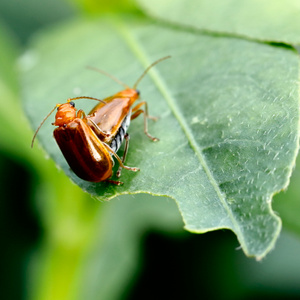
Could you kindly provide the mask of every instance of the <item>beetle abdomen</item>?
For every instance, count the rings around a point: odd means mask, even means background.
[[[54,136],[59,147],[69,165],[75,174],[82,179],[93,182],[97,182],[105,180],[111,177],[113,162],[110,154],[105,147],[92,130],[83,120],[77,118],[65,127],[59,127],[54,130]]]
[[[126,134],[130,124],[131,112],[131,110],[126,116],[123,121],[117,133],[110,144],[111,149],[116,153],[119,149],[122,144],[125,134]]]

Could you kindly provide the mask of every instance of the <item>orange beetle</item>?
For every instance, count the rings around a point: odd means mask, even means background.
[[[88,68],[98,71],[114,80],[125,87],[125,89],[119,92],[114,95],[103,100],[105,103],[101,102],[92,109],[89,114],[89,120],[95,124],[91,126],[95,131],[100,139],[104,142],[110,145],[113,150],[117,152],[125,137],[125,147],[122,162],[124,163],[128,151],[129,141],[129,136],[127,132],[131,120],[135,119],[137,117],[142,113],[144,114],[144,132],[152,141],[158,141],[158,138],[154,137],[148,133],[148,125],[147,120],[149,119],[156,120],[157,118],[148,115],[148,106],[146,101],[141,102],[132,108],[132,106],[140,97],[140,92],[136,89],[138,84],[148,71],[151,68],[158,63],[166,59],[170,58],[170,55],[157,60],[150,65],[145,70],[135,83],[132,89],[121,81],[105,71],[90,67]],[[120,178],[122,166],[120,167],[116,175]],[[97,127],[101,129],[105,134],[105,135],[97,130]],[[140,109],[144,104],[144,110]]]
[[[109,180],[112,175],[112,168],[114,164],[112,158],[112,154],[118,161],[121,167],[133,171],[139,171],[138,168],[124,166],[120,158],[110,147],[110,146],[100,140],[90,125],[96,126],[94,124],[89,122],[89,119],[81,109],[76,114],[76,109],[73,100],[82,99],[91,99],[101,101],[103,101],[96,98],[83,96],[68,99],[66,104],[57,104],[46,117],[42,122],[36,131],[32,141],[31,147],[32,147],[36,136],[39,130],[45,121],[57,107],[57,111],[53,125],[58,126],[54,131],[54,136],[59,147],[72,170],[78,177],[84,180],[94,182],[107,181],[118,185],[123,184],[119,181]],[[100,128],[96,127],[99,133],[105,136],[105,134]]]
[[[159,140],[148,133],[147,122],[147,118],[156,119],[148,115],[147,103],[144,101],[132,108],[133,103],[138,99],[140,94],[136,87],[140,81],[152,66],[169,57],[169,56],[160,59],[151,64],[138,79],[133,88],[129,87],[114,77],[101,70],[99,71],[125,86],[125,90],[119,92],[115,95],[102,100],[96,98],[83,96],[68,99],[66,104],[57,104],[45,118],[36,131],[32,140],[32,147],[36,136],[40,128],[53,111],[57,108],[54,125],[59,127],[54,130],[54,136],[58,145],[69,165],[76,175],[84,180],[94,182],[107,181],[119,185],[123,182],[108,179],[112,176],[112,168],[114,164],[112,157],[113,155],[118,161],[120,166],[116,176],[120,177],[122,168],[133,171],[140,171],[135,167],[129,167],[124,165],[129,143],[129,137],[127,130],[131,120],[144,113],[144,131],[147,136],[154,141]],[[93,108],[87,117],[81,109],[76,114],[76,109],[73,100],[84,99],[98,100],[100,103]],[[123,157],[122,159],[116,154],[120,147],[125,137],[126,142]],[[145,106],[145,110],[140,109],[143,104]]]

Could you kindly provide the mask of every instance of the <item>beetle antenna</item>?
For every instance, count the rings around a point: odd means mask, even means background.
[[[149,70],[150,69],[155,65],[162,61],[171,57],[172,56],[168,56],[161,58],[157,60],[147,67],[140,77],[137,80],[133,87],[133,89],[137,89],[136,88],[139,83],[143,78]]]
[[[92,97],[86,96],[78,96],[80,97],[75,97],[67,99],[67,101],[68,103],[74,100],[82,99],[86,99],[95,100],[103,103],[106,104],[106,102],[100,99]]]
[[[33,145],[38,132],[44,123],[47,119],[53,112],[59,105],[60,107],[60,104],[57,104],[48,114],[43,120],[35,132],[35,133],[32,140],[31,144],[31,148],[33,148]]]
[[[56,104],[55,106],[48,114],[43,120],[37,129],[34,135],[32,140],[31,147],[32,148],[36,137],[38,132],[44,123],[47,119],[53,112],[56,108],[60,106],[62,104]],[[100,99],[92,97],[86,96],[78,96],[80,97],[75,97],[67,99],[67,103],[72,102],[70,101],[81,99],[89,99],[98,101],[103,103],[107,103],[106,102]]]
[[[101,73],[106,76],[110,78],[117,83],[121,85],[127,89],[129,89],[129,86],[124,83],[120,80],[114,76],[110,74],[103,70],[93,67],[88,66],[87,68]]]

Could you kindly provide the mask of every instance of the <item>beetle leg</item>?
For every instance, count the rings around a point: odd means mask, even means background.
[[[118,185],[123,185],[124,183],[120,181],[110,180],[111,179],[106,179],[105,182],[106,182]]]
[[[145,101],[143,101],[141,102],[132,109],[132,112],[140,111],[134,118],[132,115],[131,120],[135,118],[141,113],[143,112],[143,110],[139,110],[140,107],[143,105],[145,105],[146,108],[144,109],[147,110],[147,118],[152,120],[156,121],[159,119],[156,117],[148,115],[148,111],[147,102]]]
[[[103,139],[107,138],[111,134],[106,133],[100,129],[100,128],[92,119],[86,118],[87,122],[87,123],[100,139],[102,138]]]
[[[154,141],[158,141],[159,139],[155,137],[154,137],[148,133],[148,124],[147,119],[157,120],[157,118],[150,116],[149,117],[148,110],[148,106],[146,101],[143,101],[140,103],[132,109],[132,112],[134,112],[131,117],[131,120],[135,119],[137,117],[142,113],[144,113],[144,132],[148,137]],[[139,109],[143,104],[145,108],[145,110]]]
[[[130,170],[135,172],[140,171],[140,169],[136,167],[129,167],[124,165],[120,157],[112,150],[110,146],[105,143],[103,143],[103,144],[112,155],[118,160],[120,167],[125,169]]]
[[[80,109],[80,110],[77,111],[77,117],[81,119],[82,119],[86,116],[85,115],[84,111]]]
[[[129,141],[130,137],[128,133],[127,132],[124,136],[125,140],[125,144],[124,151],[122,159],[122,162],[124,165],[125,161],[128,151],[129,145]],[[116,174],[116,175],[118,178],[122,175],[121,174],[122,167],[120,166]]]

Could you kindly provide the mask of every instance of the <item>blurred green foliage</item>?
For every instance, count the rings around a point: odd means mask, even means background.
[[[68,0],[77,6],[81,12],[83,12],[89,15],[95,15],[101,13],[114,12],[130,12],[135,11],[136,13],[138,9],[135,4],[134,0],[113,0],[109,1],[89,0]]]
[[[33,0],[20,2],[1,0],[0,5],[0,175],[1,200],[0,219],[2,237],[1,282],[1,295],[3,299],[148,299],[152,298],[195,299],[206,296],[215,299],[225,298],[236,299],[297,299],[300,294],[300,258],[299,226],[297,210],[293,211],[287,209],[283,202],[294,202],[299,207],[300,192],[297,169],[290,189],[275,198],[275,208],[283,218],[283,226],[297,235],[296,237],[284,230],[275,248],[263,261],[258,263],[245,257],[242,251],[234,249],[239,246],[235,237],[230,231],[221,231],[203,235],[192,235],[181,230],[182,222],[174,202],[169,199],[162,199],[149,196],[123,197],[108,203],[100,203],[92,199],[75,185],[46,158],[44,152],[37,147],[30,149],[32,133],[21,109],[20,96],[22,92],[18,83],[17,63],[20,54],[26,47],[30,38],[42,28],[54,24],[58,26],[63,20],[81,15],[82,5],[74,2]],[[85,8],[86,12],[95,11],[99,14],[107,1],[88,1]],[[115,1],[116,10],[133,10],[133,2],[128,1]],[[168,211],[168,215],[159,212]]]

